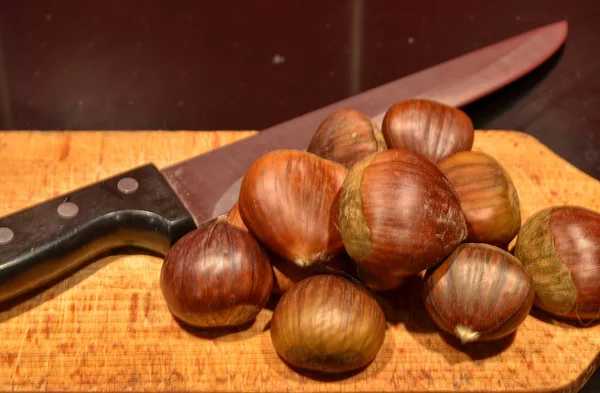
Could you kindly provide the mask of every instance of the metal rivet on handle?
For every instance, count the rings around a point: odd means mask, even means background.
[[[12,230],[10,228],[4,227],[0,227],[0,245],[9,243],[14,238],[14,234]]]
[[[125,194],[129,194],[133,193],[138,189],[139,185],[138,181],[132,178],[128,177],[124,178],[123,178],[118,182],[117,186],[120,192],[124,193]]]
[[[70,218],[75,217],[78,213],[79,209],[77,205],[75,203],[69,202],[65,202],[58,206],[57,211],[60,216],[64,218]]]

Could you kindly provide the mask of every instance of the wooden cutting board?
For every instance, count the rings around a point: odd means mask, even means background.
[[[487,345],[477,344],[465,350],[441,334],[427,315],[420,300],[418,279],[390,296],[384,306],[392,316],[383,347],[373,363],[360,373],[335,381],[323,380],[314,375],[297,373],[283,363],[272,348],[268,328],[273,301],[250,328],[209,333],[184,329],[173,320],[163,300],[158,283],[162,258],[149,255],[137,255],[128,250],[95,261],[63,281],[11,308],[0,312],[0,391],[99,391],[293,392],[483,391],[570,392],[579,390],[599,365],[600,326],[577,327],[556,323],[535,310],[511,339]],[[254,132],[156,132],[5,132],[0,134],[0,216],[144,163],[152,162],[161,167],[248,136]],[[600,184],[561,159],[533,138],[521,133],[505,131],[477,131],[474,150],[482,150],[497,158],[509,172],[518,190],[524,219],[539,209],[558,204],[576,204],[600,210]]]

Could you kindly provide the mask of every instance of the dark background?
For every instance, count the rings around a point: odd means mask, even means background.
[[[259,130],[349,96],[536,27],[561,20],[569,21],[569,34],[565,47],[540,69],[498,93],[465,108],[479,128],[512,129],[530,133],[585,172],[600,179],[600,0],[502,0],[403,1],[395,0],[260,1],[44,0],[0,0],[0,125],[1,129],[56,130],[121,129]],[[583,392],[600,392],[600,374]]]
[[[503,0],[403,1],[397,0],[259,1],[45,0],[0,0],[0,126],[4,129],[122,129],[259,130],[295,116],[530,29],[566,18],[570,29],[565,49],[535,74],[480,103],[465,108],[480,128],[514,129],[531,133],[587,173],[600,179],[600,91],[600,2],[596,0]]]

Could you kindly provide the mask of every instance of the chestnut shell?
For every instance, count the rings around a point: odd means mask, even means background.
[[[474,129],[472,121],[466,113],[459,109],[435,101],[424,99],[411,99],[393,104],[387,111],[382,122],[382,132],[389,149],[407,149],[420,154],[436,164],[446,157],[457,152],[471,150],[474,140]]]
[[[460,245],[443,263],[427,271],[424,288],[424,300],[427,311],[438,326],[446,332],[456,336],[463,342],[496,340],[513,333],[529,314],[533,304],[535,292],[532,278],[519,261],[509,253],[497,247],[480,243],[466,243]]]
[[[536,292],[535,305],[553,316],[582,321],[591,321],[600,317],[600,213],[581,206],[562,205],[547,208],[539,211],[530,217],[523,225],[518,235],[515,247],[515,256],[522,262],[533,278]]]
[[[232,207],[226,214],[227,220],[233,225],[245,231],[249,231],[242,219],[239,211],[238,202],[236,202]]]
[[[326,261],[342,253],[344,249],[339,230],[339,192],[348,171],[341,165],[307,152],[296,150],[276,150],[262,156],[252,164],[242,180],[238,202],[238,206],[241,217],[250,232],[265,247],[282,258],[303,267],[318,262]]]
[[[520,229],[521,221],[520,203],[517,191],[508,173],[496,159],[486,153],[474,151],[463,151],[451,155],[440,162],[438,166],[453,186],[457,193],[467,222],[468,235],[465,241],[489,244],[504,248],[514,239]]]
[[[273,281],[272,270],[267,256],[253,237],[248,233],[230,224],[225,216],[220,216],[201,225],[184,236],[172,246],[165,258],[160,275],[160,288],[170,310],[176,318],[185,324],[202,328],[236,326],[252,321],[267,303],[271,293]]]
[[[372,119],[360,112],[350,108],[346,108],[337,111],[328,116],[319,127],[308,144],[307,151],[322,157],[341,164],[349,168],[361,159],[371,153],[384,150],[387,148],[382,132]]]
[[[287,362],[298,368],[329,373],[338,373],[352,371],[367,365],[375,358],[385,339],[386,322],[383,310],[371,294],[361,287],[339,276],[325,274],[310,277],[301,281],[283,294],[276,307],[272,316],[270,332],[273,345],[278,354]]]
[[[344,245],[349,256],[356,262],[358,273],[368,286],[376,290],[389,290],[402,285],[408,276],[415,274],[442,261],[467,237],[467,227],[457,194],[440,170],[432,163],[420,155],[405,149],[391,149],[371,154],[352,167],[342,187],[340,202],[340,228]]]

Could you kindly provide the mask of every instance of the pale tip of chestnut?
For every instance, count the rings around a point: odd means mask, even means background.
[[[476,341],[480,338],[480,333],[475,331],[470,328],[466,326],[461,325],[457,325],[455,328],[455,334],[462,344],[465,344]]]

